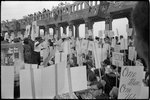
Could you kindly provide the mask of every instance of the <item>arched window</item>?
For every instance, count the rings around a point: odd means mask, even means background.
[[[97,1],[97,5],[101,4],[100,3],[100,1]]]
[[[77,7],[78,6],[74,5],[74,11],[77,11]]]
[[[85,3],[82,3],[82,9],[85,9]]]
[[[81,4],[78,5],[78,10],[81,10]]]

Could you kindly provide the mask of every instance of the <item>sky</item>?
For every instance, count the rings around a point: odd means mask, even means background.
[[[53,6],[57,6],[61,1],[1,1],[1,21],[6,20],[11,21],[13,19],[21,19],[24,17],[22,16],[27,16],[28,14],[32,14],[39,11],[42,11],[44,7],[45,8],[51,10]],[[116,28],[117,30],[118,28],[119,35],[123,35],[126,39],[127,35],[126,30],[126,24],[128,24],[128,20],[126,18],[123,18],[119,19],[113,20],[112,25],[112,29],[114,32],[116,36],[117,34]],[[98,36],[98,32],[101,30],[105,30],[105,22],[103,21],[99,22],[95,22],[93,27],[93,31],[94,37],[97,36]],[[85,24],[81,24],[79,27],[79,33],[80,37],[85,37]],[[73,1],[65,1],[69,3],[73,3]],[[69,32],[67,29],[67,33]],[[50,31],[52,31],[51,28]],[[62,33],[62,28],[61,31]]]

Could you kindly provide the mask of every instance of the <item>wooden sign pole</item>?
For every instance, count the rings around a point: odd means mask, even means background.
[[[116,86],[117,88],[118,78],[118,74],[117,76],[118,70],[118,65],[115,67],[117,67],[116,76]]]
[[[57,78],[58,80],[57,73],[57,66],[59,65],[55,64],[55,93],[57,98],[58,94],[58,83]]]
[[[71,97],[72,98],[73,98],[73,94],[72,85],[71,74],[70,65],[67,64],[67,69],[68,77],[69,89],[69,93]]]
[[[31,78],[31,82],[32,92],[32,96],[34,100],[35,98],[35,89],[34,80],[33,69],[31,64],[30,63],[30,68]]]

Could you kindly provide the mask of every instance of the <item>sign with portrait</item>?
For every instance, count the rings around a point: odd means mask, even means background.
[[[123,65],[123,53],[121,53],[113,52],[112,57],[112,64],[117,66],[122,67]]]

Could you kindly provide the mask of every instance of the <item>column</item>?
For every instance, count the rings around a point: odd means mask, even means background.
[[[75,38],[77,38],[78,37],[79,39],[79,25],[81,24],[75,24]]]
[[[130,28],[132,28],[132,24],[131,17],[130,15],[127,16],[129,27]]]
[[[71,31],[72,32],[71,36],[74,36],[74,31],[73,26],[73,22],[68,22],[69,26],[69,32]],[[70,34],[71,33],[69,33],[69,34]]]
[[[66,31],[67,25],[63,25],[65,26],[62,26],[63,30],[63,33],[66,34],[68,33]]]
[[[60,29],[60,25],[59,24],[55,24],[55,34],[57,35],[57,39],[60,39],[61,38]]]
[[[112,22],[113,20],[110,16],[110,15],[106,17],[105,24],[105,30],[112,30]]]

